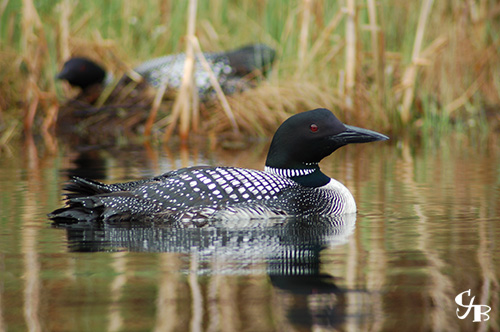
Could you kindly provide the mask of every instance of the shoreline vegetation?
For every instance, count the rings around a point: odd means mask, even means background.
[[[173,133],[185,138],[192,133],[205,135],[270,136],[279,123],[292,114],[319,107],[331,109],[345,122],[377,129],[383,132],[396,134],[411,130],[441,132],[460,130],[481,131],[498,129],[500,121],[500,3],[484,0],[460,1],[403,1],[346,0],[337,2],[322,0],[271,1],[265,0],[163,1],[133,2],[129,1],[5,0],[0,2],[0,147],[24,132],[53,135],[60,106],[78,92],[54,78],[70,56],[86,56],[104,65],[118,78],[139,63],[148,59],[174,53],[185,52],[189,63],[198,52],[217,52],[253,43],[264,43],[277,50],[276,60],[270,75],[255,88],[236,95],[226,96],[219,94],[213,102],[201,106],[193,97],[192,66],[186,65],[182,87],[173,102],[161,103],[161,89],[156,94],[151,109],[144,109],[149,119],[143,131],[144,136],[167,141]]]

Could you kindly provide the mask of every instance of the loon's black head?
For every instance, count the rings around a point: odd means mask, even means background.
[[[94,62],[89,59],[81,57],[74,57],[65,62],[64,66],[60,73],[56,75],[56,78],[66,80],[73,86],[80,87],[83,91],[90,86],[101,83],[104,81],[106,74],[105,70]]]
[[[276,132],[271,143],[266,162],[266,166],[274,168],[283,168],[294,169],[309,168],[313,165],[317,165],[322,159],[329,155],[342,146],[352,143],[362,143],[383,140],[387,140],[388,137],[379,133],[369,130],[343,124],[331,111],[321,108],[293,115],[283,122]]]

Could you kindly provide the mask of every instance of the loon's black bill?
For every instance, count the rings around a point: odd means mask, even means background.
[[[366,129],[353,126],[345,125],[347,130],[335,136],[337,137],[335,138],[343,140],[345,144],[356,143],[364,143],[368,142],[388,140],[390,138],[387,136],[371,130]]]
[[[59,73],[55,75],[55,78],[58,79],[65,79],[67,74],[67,70],[66,70],[63,68]]]

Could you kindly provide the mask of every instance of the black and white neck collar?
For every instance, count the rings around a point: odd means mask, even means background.
[[[317,167],[313,168],[290,169],[288,168],[276,168],[268,166],[265,166],[265,172],[266,172],[277,175],[283,177],[290,178],[304,176],[311,174],[317,170],[318,169]]]
[[[269,173],[288,178],[304,186],[309,187],[320,187],[326,185],[330,181],[329,177],[322,173],[317,163],[308,163],[304,164],[305,168],[291,169],[293,168],[278,168],[267,166],[265,166],[265,171]]]

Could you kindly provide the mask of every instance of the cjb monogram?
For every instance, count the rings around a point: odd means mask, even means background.
[[[471,294],[471,289],[463,292],[459,294],[455,297],[455,302],[460,306],[467,309],[463,315],[460,315],[460,308],[457,308],[456,312],[458,319],[465,319],[469,314],[472,309],[474,312],[474,318],[473,322],[489,321],[490,317],[487,313],[491,311],[491,307],[487,305],[473,304],[475,296],[472,297],[469,304],[464,304],[464,300],[463,297],[465,293],[469,298]],[[484,307],[484,312],[483,310]]]

